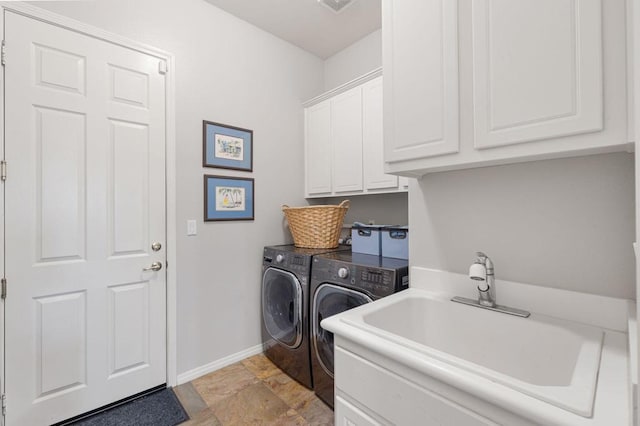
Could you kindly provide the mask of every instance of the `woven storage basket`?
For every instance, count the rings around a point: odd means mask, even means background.
[[[284,204],[282,209],[286,217],[296,247],[307,248],[336,248],[339,244],[339,239],[343,223],[344,217],[349,207],[349,200],[345,200],[339,205],[322,205],[303,207],[290,207]]]

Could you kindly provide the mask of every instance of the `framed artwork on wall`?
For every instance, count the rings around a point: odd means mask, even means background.
[[[254,220],[254,179],[237,177],[209,175],[204,175],[204,221],[222,221],[245,220]]]
[[[209,167],[247,171],[252,171],[253,149],[253,131],[241,128],[203,120],[203,167]]]

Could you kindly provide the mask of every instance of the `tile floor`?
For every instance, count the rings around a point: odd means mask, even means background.
[[[286,375],[261,353],[175,388],[174,390],[191,419],[181,425],[187,426],[250,425],[310,425],[317,426],[334,424],[333,411],[316,397],[314,393]]]

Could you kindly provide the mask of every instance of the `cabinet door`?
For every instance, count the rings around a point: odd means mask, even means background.
[[[398,177],[384,173],[383,121],[383,81],[381,76],[364,84],[362,88],[363,108],[363,157],[364,179],[365,189],[373,189],[396,188],[398,185]]]
[[[473,54],[475,147],[479,149],[597,131],[603,129],[603,107],[602,6],[600,0],[478,0],[473,2]]]
[[[306,136],[305,157],[306,165],[305,169],[306,173],[306,191],[308,195],[316,194],[331,193],[331,111],[329,101],[324,101],[305,110],[305,130]]]
[[[399,177],[399,189],[404,190],[408,190],[409,184],[409,179],[406,177],[403,176]]]
[[[359,191],[363,189],[362,146],[362,87],[356,87],[331,99],[331,137],[333,149],[333,192]]]
[[[448,0],[383,0],[383,21],[384,125],[385,162],[394,162],[459,152],[459,100],[457,8],[459,2]]]
[[[339,396],[335,396],[335,425],[352,426],[381,426],[381,424],[365,413],[348,402],[343,398]]]
[[[350,401],[356,401],[363,410],[356,411],[345,404],[345,398],[335,399],[341,404],[336,406],[336,421],[346,417],[357,425],[375,425],[374,419],[386,419],[385,424],[404,425],[444,425],[467,426],[499,426],[497,423],[457,401],[451,399],[400,375],[392,367],[393,363],[382,366],[372,362],[367,353],[355,354],[343,348],[338,341],[334,351],[335,367],[335,387],[340,397],[344,394]],[[416,380],[423,374],[405,367],[403,369]],[[531,425],[526,422],[500,423],[511,425]],[[498,411],[497,407],[489,405],[487,408],[492,411]]]

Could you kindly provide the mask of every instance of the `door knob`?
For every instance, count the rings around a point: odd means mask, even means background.
[[[143,268],[143,271],[158,271],[162,269],[162,263],[160,262],[153,262],[149,267],[145,268]]]

